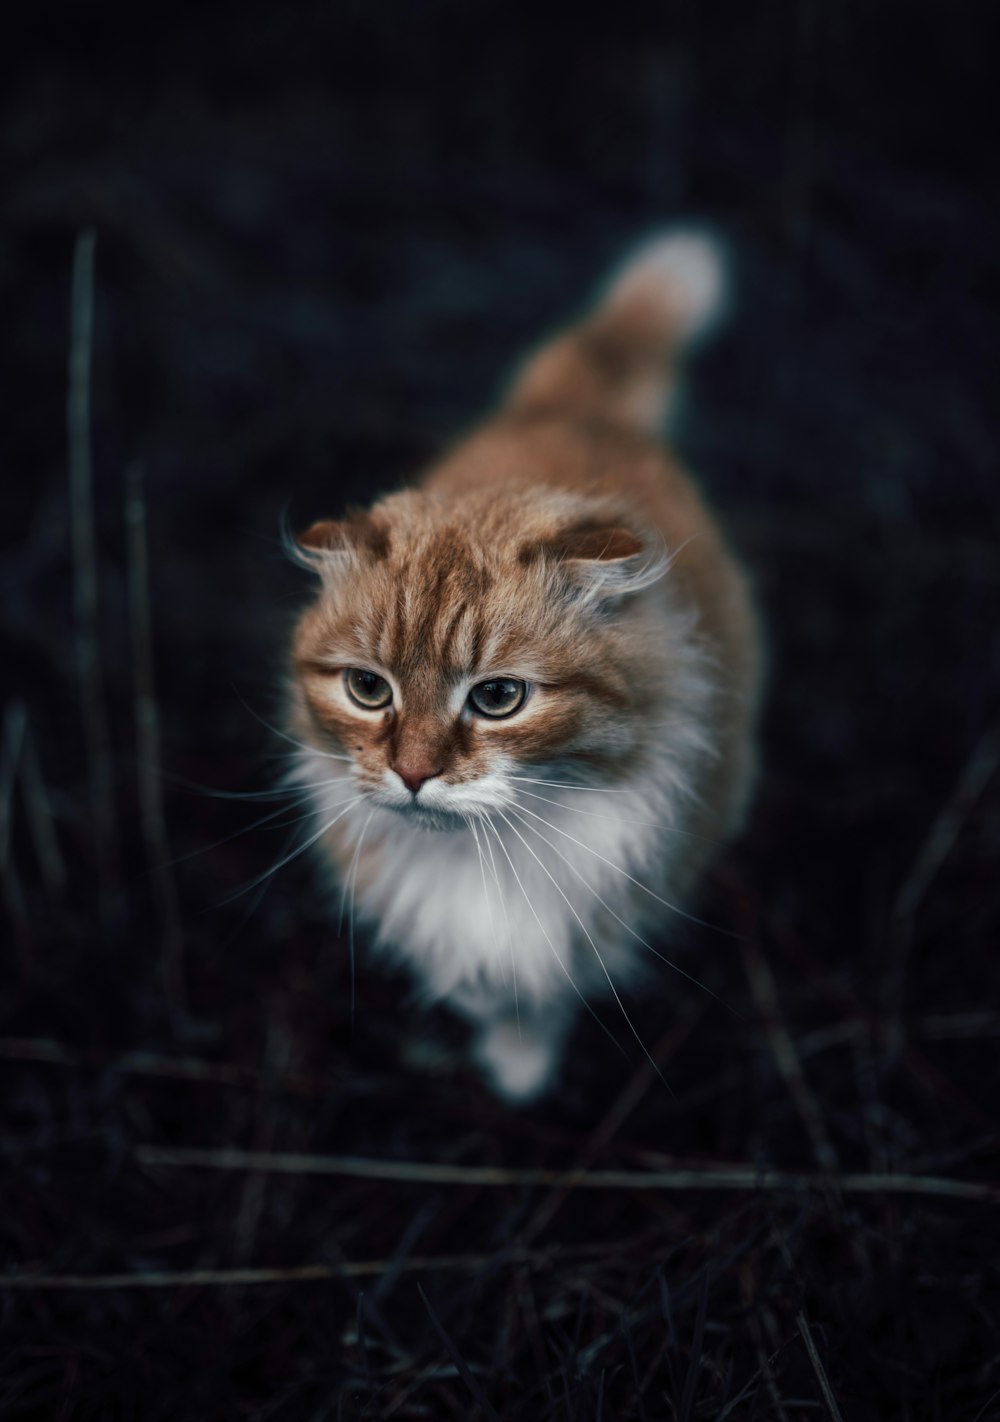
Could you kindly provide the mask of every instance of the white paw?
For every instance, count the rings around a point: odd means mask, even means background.
[[[476,1044],[475,1055],[497,1095],[512,1103],[526,1103],[540,1095],[553,1080],[559,1057],[559,1041],[546,1039],[526,1027],[519,1032],[517,1021],[505,1019],[485,1027]]]

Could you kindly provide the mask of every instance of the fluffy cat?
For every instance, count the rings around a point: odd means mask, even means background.
[[[568,1030],[581,1001],[634,984],[718,845],[744,820],[753,776],[753,730],[759,678],[758,631],[745,579],[696,489],[656,436],[669,406],[681,350],[710,326],[720,310],[722,267],[711,241],[675,231],[641,248],[611,282],[589,315],[529,358],[497,413],[410,490],[385,497],[368,511],[314,524],[299,540],[297,554],[319,578],[318,596],[300,617],[294,637],[290,733],[301,748],[295,777],[314,799],[320,849],[377,945],[408,965],[430,999],[443,1000],[474,1023],[474,1055],[497,1093],[511,1101],[530,1100],[554,1081]]]

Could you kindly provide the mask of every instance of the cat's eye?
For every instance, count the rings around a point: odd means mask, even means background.
[[[493,718],[500,718],[510,716],[522,706],[527,694],[527,684],[523,681],[511,678],[494,678],[477,684],[471,688],[468,699],[472,709],[482,715]]]
[[[392,699],[392,688],[386,679],[373,672],[364,669],[350,668],[344,672],[345,686],[351,699],[363,709],[380,709],[389,705]]]

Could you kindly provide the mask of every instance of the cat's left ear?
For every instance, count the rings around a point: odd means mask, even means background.
[[[544,543],[543,550],[548,556],[557,560],[559,567],[582,592],[604,597],[624,596],[638,592],[658,581],[666,571],[669,561],[665,547],[644,539],[628,528],[609,524],[588,523],[564,529]]]

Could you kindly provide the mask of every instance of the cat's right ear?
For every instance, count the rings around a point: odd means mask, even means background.
[[[283,541],[286,552],[291,561],[311,572],[320,576],[331,573],[347,561],[351,545],[344,522],[329,520],[320,520],[309,526],[304,532],[295,535],[286,523],[283,528]]]
[[[351,541],[346,523],[333,520],[321,520],[314,523],[296,538],[299,547],[313,554],[322,553],[333,553],[345,551],[351,546]]]
[[[330,571],[347,563],[352,557],[360,554],[372,558],[383,558],[388,550],[388,535],[366,516],[336,520],[318,520],[296,537],[286,537],[286,542],[293,560],[315,572]]]

